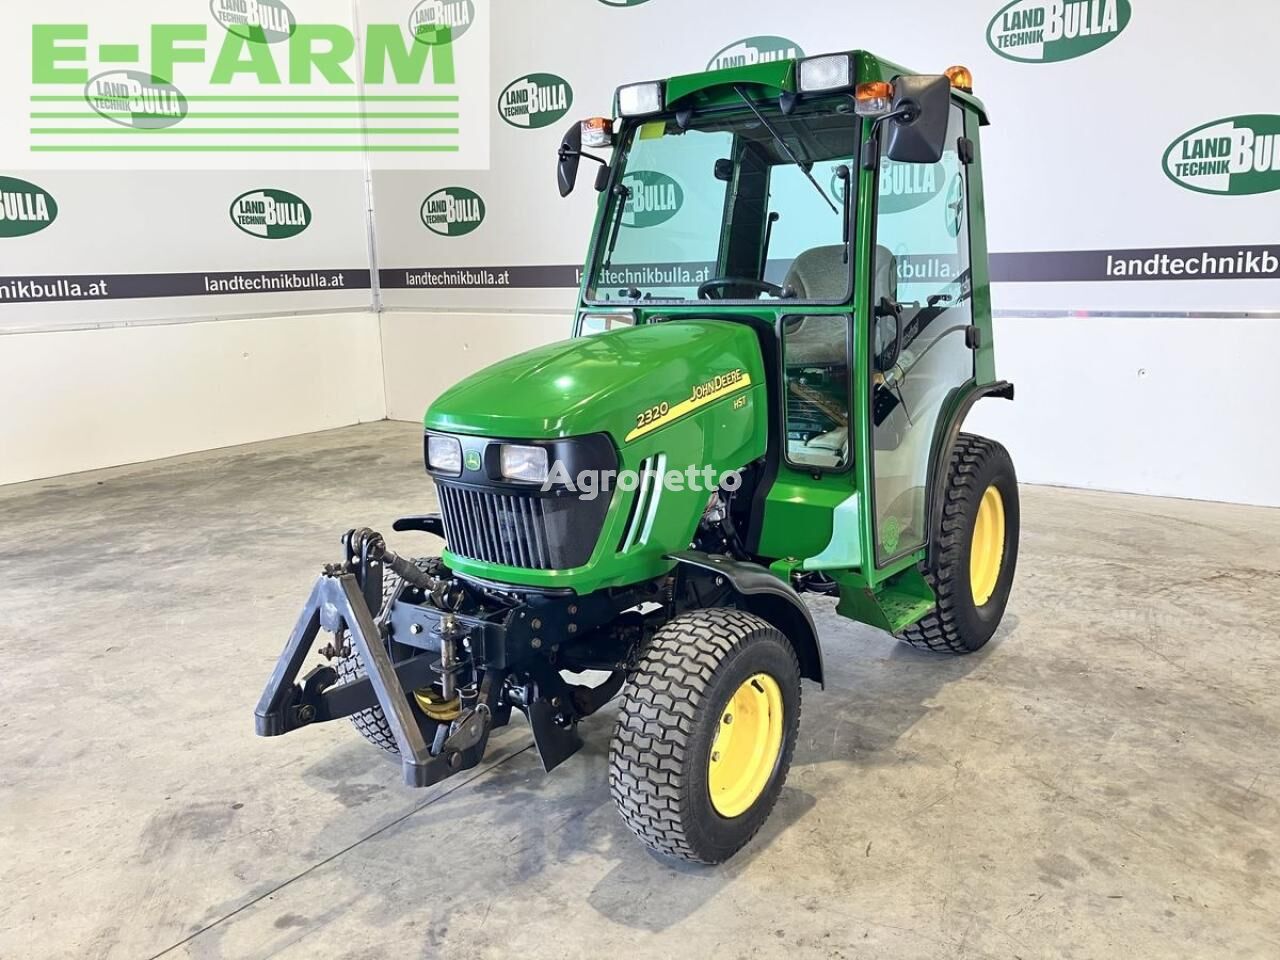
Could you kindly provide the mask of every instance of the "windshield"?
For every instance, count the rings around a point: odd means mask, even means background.
[[[635,125],[614,158],[622,169],[605,215],[592,269],[587,299],[596,302],[752,300],[838,303],[848,299],[852,275],[845,243],[844,220],[853,198],[846,205],[844,173],[856,170],[858,122],[849,99],[800,106],[784,117],[776,101],[762,101],[696,116],[684,131],[672,117]]]

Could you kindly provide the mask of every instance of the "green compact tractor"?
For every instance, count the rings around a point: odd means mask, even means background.
[[[257,708],[257,732],[265,737],[348,716],[367,739],[400,758],[407,784],[426,787],[480,763],[491,731],[522,711],[548,771],[580,749],[577,723],[622,693],[609,756],[609,785],[623,820],[652,849],[687,860],[720,863],[743,847],[771,813],[789,769],[799,725],[802,679],[823,683],[823,652],[803,593],[836,597],[838,612],[931,652],[965,654],[984,646],[1002,618],[1015,570],[1020,511],[1014,467],[1000,444],[962,431],[964,418],[981,397],[1013,398],[1012,385],[995,378],[979,130],[988,121],[964,68],[919,76],[862,51],[749,65],[625,86],[616,91],[614,117],[575,123],[560,144],[557,175],[562,196],[573,191],[583,157],[594,161],[599,200],[572,338],[505,360],[451,387],[426,412],[424,450],[440,513],[401,519],[393,528],[443,537],[442,556],[406,560],[369,528],[346,534],[343,559],[321,575]],[[334,635],[320,652],[330,661],[297,678],[322,629]]]

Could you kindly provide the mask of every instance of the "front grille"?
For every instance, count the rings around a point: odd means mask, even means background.
[[[436,480],[449,551],[457,556],[482,562],[536,570],[569,569],[586,564],[594,551],[609,504],[610,493],[603,493],[590,501],[574,496],[553,497],[510,493]]]

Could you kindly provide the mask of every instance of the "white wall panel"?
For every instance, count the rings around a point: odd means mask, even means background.
[[[118,465],[382,419],[386,415],[376,317],[367,311],[335,314],[0,336],[0,484]]]

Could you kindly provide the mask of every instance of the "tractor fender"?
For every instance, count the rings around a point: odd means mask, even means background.
[[[972,408],[978,401],[987,397],[996,397],[1012,401],[1014,397],[1014,385],[1006,380],[995,382],[973,388],[958,403],[950,419],[946,431],[935,446],[930,469],[931,482],[930,486],[928,530],[933,531],[941,521],[941,512],[944,500],[951,456],[964,422]],[[933,569],[936,559],[935,553],[938,537],[930,535],[928,541],[927,568]]]
[[[809,609],[795,590],[767,568],[758,564],[692,550],[669,554],[666,558],[680,565],[723,576],[742,599],[742,608],[762,618],[780,630],[790,641],[796,653],[802,677],[824,686],[823,656],[816,628]]]

